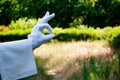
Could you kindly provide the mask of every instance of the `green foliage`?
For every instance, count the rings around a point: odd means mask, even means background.
[[[115,36],[111,43],[112,45],[115,49],[119,49],[120,47],[119,43],[120,45],[120,34],[116,35],[118,36]]]
[[[29,19],[25,18],[21,18],[16,21],[14,21],[12,20],[10,25],[9,26],[10,29],[12,30],[23,29],[21,30],[30,29],[39,21],[36,19]]]
[[[92,26],[96,28],[96,27],[100,27],[111,26],[120,25],[120,18],[119,20],[120,12],[119,14],[120,8],[120,1],[118,0],[0,0],[0,24],[4,24],[6,25],[10,24],[11,20],[13,20],[15,21],[22,17],[33,18],[38,18],[42,17],[45,13],[47,11],[53,12],[57,15],[56,16],[51,22],[52,26],[57,27],[55,26],[60,26],[64,28],[66,28],[70,26],[72,23],[72,26],[83,24],[84,25]]]
[[[69,28],[63,29],[55,28],[53,31],[56,35],[57,40],[63,41],[67,41],[76,40],[76,41],[83,40],[92,40],[90,41],[95,40],[99,40],[101,38],[100,33],[101,32],[98,32],[92,28]]]
[[[85,9],[84,12],[85,10],[86,14],[83,14],[84,18],[83,23],[89,26],[98,27],[112,26],[119,25],[120,23],[120,21],[118,17],[120,16],[120,13],[116,10],[120,10],[119,5],[120,7],[120,2],[117,0],[98,0],[94,2],[94,6],[90,1],[88,1],[89,5],[84,5]]]
[[[91,57],[86,59],[85,57],[85,59],[80,61],[78,60],[76,60],[76,63],[78,63],[78,67],[80,67],[80,70],[79,68],[78,72],[74,72],[71,77],[67,80],[111,80],[115,79],[118,80],[120,79],[119,74],[120,76],[119,71],[119,62],[118,58],[120,58],[116,55],[115,54],[116,58],[112,59],[112,60],[111,62],[111,58],[100,59],[95,57]],[[82,71],[82,75],[80,72],[80,71]],[[119,54],[118,52],[117,54]]]
[[[103,37],[104,37],[105,40],[109,41],[111,46],[114,48],[119,49],[120,47],[119,43],[120,45],[120,26],[112,28],[108,27],[110,28],[105,28],[106,30]]]
[[[115,37],[119,34],[120,34],[120,26],[112,28],[110,27],[106,27],[104,30],[104,39],[109,41],[110,43],[114,38]]]
[[[9,41],[18,40],[22,39],[26,39],[28,34],[30,33],[31,29],[27,29],[25,30],[13,30],[9,31],[5,32],[7,31],[3,32],[0,32],[0,42]]]

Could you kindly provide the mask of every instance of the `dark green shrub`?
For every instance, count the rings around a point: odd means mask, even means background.
[[[11,41],[15,40],[26,39],[28,34],[30,33],[31,29],[26,29],[28,30],[13,30],[5,32],[0,32],[0,42]]]
[[[120,25],[120,18],[119,20],[120,12],[119,14],[120,8],[120,1],[118,0],[0,0],[0,24],[6,24],[6,25],[10,24],[11,20],[15,20],[15,21],[22,17],[33,18],[38,18],[42,17],[45,13],[45,12],[49,10],[52,14],[53,11],[56,15],[56,16],[52,22],[51,24],[55,26],[54,27],[58,26],[62,26],[64,28],[70,27],[69,24],[73,23],[75,26],[79,24],[82,24],[95,27],[100,27],[111,26]]]
[[[116,27],[109,29],[105,32],[104,33],[103,38],[109,42],[112,47],[117,49],[120,48],[120,26],[119,26],[117,27]]]
[[[119,49],[120,49],[120,34],[119,34],[115,37],[114,38],[111,43],[114,48]]]

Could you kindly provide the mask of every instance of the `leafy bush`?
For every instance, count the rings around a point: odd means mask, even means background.
[[[56,37],[54,37],[58,40],[62,41],[66,41],[77,40],[75,41],[84,40],[96,40],[101,39],[100,33],[102,32],[99,32],[96,30],[92,28],[68,28],[64,29],[60,28],[62,29],[56,28],[52,31],[56,34]]]
[[[119,34],[120,34],[120,26],[118,26],[113,28],[108,27],[104,28],[104,33],[103,37],[104,39],[109,41],[110,43],[114,38],[115,37]]]
[[[88,28],[87,26],[81,25],[77,28],[67,28],[63,29],[61,28],[57,28],[57,27],[53,29],[53,33],[57,36],[53,39],[60,41],[71,41],[75,40],[73,41],[86,40],[92,41],[95,40],[108,40],[106,41],[110,42],[111,45],[117,48],[118,47],[119,49],[120,45],[119,47],[120,40],[119,42],[120,38],[120,26],[115,27],[111,28],[113,27],[108,27],[101,29],[99,28],[95,29],[91,27]],[[17,28],[14,26],[15,27],[11,28],[12,30],[7,29],[9,30],[7,31],[0,31],[0,41],[9,41],[14,40],[23,39],[27,38],[27,35],[31,32],[31,28],[30,27],[26,28],[22,28],[22,29]],[[44,33],[46,34],[49,32],[46,30],[44,30]]]
[[[54,28],[53,31],[53,33],[57,36],[53,39],[56,39],[60,41],[69,41],[76,40],[74,41],[85,40],[92,40],[90,41],[95,40],[101,39],[101,34],[100,36],[101,32],[92,28],[68,28],[64,29],[60,28]],[[29,32],[30,34],[31,30],[30,28],[24,30],[22,29],[14,29],[13,27],[13,29],[6,32],[0,32],[0,41],[6,41],[20,39],[26,38],[26,37],[28,34]],[[48,33],[46,29],[44,32],[46,35]]]
[[[103,38],[104,39],[108,41],[109,41],[109,42],[112,47],[118,49],[116,48],[120,48],[120,44],[119,46],[120,42],[120,26],[118,26],[113,28],[108,27],[104,29],[106,29],[104,33]]]
[[[24,30],[27,29],[31,28],[39,21],[36,19],[29,19],[25,18],[21,18],[16,21],[13,21],[12,19],[10,26],[9,24],[9,28],[13,30],[20,29]]]
[[[18,40],[22,39],[26,39],[28,34],[30,33],[31,29],[27,29],[25,30],[13,30],[5,32],[0,32],[0,40],[1,42],[8,41]]]
[[[111,43],[111,45],[114,47],[112,48],[118,49],[119,48],[120,50],[120,34],[116,35],[118,36],[115,36]]]

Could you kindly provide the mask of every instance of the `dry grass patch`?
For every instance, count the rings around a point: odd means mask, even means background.
[[[112,49],[109,46],[107,42],[103,41],[86,42],[81,41],[79,42],[64,42],[52,43],[48,43],[44,44],[38,48],[34,51],[36,57],[44,60],[45,61],[44,63],[45,73],[48,75],[52,75],[55,77],[51,80],[67,80],[67,78],[68,78],[75,72],[81,69],[84,66],[79,66],[77,62],[76,64],[76,60],[78,59],[83,60],[81,59],[87,58],[93,56],[98,57],[102,59],[104,59],[106,57],[111,57],[113,53]],[[37,63],[37,65],[41,65],[41,63]],[[80,70],[79,73],[81,72]],[[81,76],[82,78],[82,73]]]

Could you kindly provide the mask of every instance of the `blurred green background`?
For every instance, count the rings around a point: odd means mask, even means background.
[[[55,27],[57,26],[65,28],[72,26],[76,26],[77,25],[82,24],[94,27],[100,27],[113,26],[120,25],[120,0],[0,0],[0,24],[7,25],[11,23],[11,20],[17,21],[16,20],[20,19],[18,18],[24,18],[25,16],[28,20],[30,18],[34,18],[36,19],[41,17],[46,13],[44,12],[49,11],[52,13],[54,12],[56,15],[55,19],[52,20],[51,23],[52,26]]]
[[[119,32],[120,18],[120,0],[0,0],[0,41],[4,42],[5,41],[9,41],[19,39],[27,38],[27,36],[31,31],[31,30],[36,23],[43,17],[46,12],[46,11],[50,11],[50,13],[53,13],[53,11],[56,15],[54,19],[53,19],[49,22],[52,27],[54,28],[53,31],[56,35],[56,37],[55,39],[62,41],[66,41],[77,40],[75,41],[82,40],[102,40],[100,39],[111,41],[115,38],[114,37],[118,36],[120,31]]]

